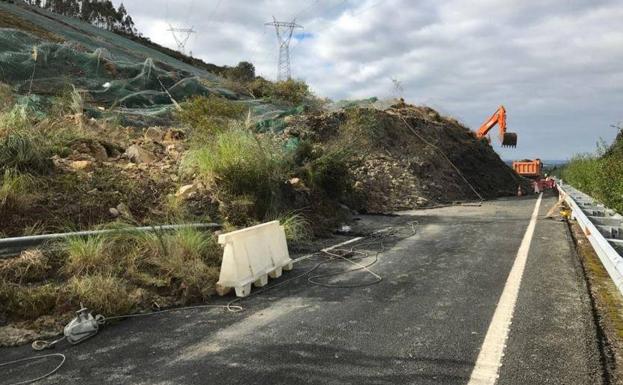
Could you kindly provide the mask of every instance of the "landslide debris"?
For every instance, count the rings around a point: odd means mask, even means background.
[[[469,201],[481,199],[473,190],[485,199],[515,194],[520,183],[527,190],[527,181],[515,174],[500,158],[487,141],[476,139],[471,131],[454,119],[441,116],[431,108],[398,103],[384,110],[367,107],[348,108],[342,111],[301,116],[294,118],[281,134],[284,140],[310,141],[316,145],[327,146],[339,145],[353,154],[354,162],[353,172],[355,183],[353,187],[360,192],[363,199],[358,205],[363,212],[382,213],[431,206],[459,201]]]

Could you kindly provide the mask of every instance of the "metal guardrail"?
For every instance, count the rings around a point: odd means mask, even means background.
[[[623,251],[623,216],[606,207],[588,195],[568,185],[563,184],[561,180],[557,182],[558,189],[562,197],[572,210],[572,218],[576,220],[582,229],[620,293],[623,294],[623,259],[621,255]]]
[[[192,224],[170,225],[165,225],[138,227],[125,227],[117,229],[111,229],[84,231],[65,233],[48,234],[0,239],[0,259],[13,257],[19,255],[22,251],[33,247],[42,245],[48,242],[52,242],[73,237],[84,237],[123,232],[144,232],[171,231],[187,227],[202,229],[218,229],[222,225],[215,223],[190,223]]]

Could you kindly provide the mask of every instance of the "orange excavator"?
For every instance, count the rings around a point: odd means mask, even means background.
[[[482,125],[476,133],[477,138],[480,139],[486,137],[490,130],[497,124],[499,128],[499,134],[501,142],[503,147],[516,147],[517,143],[517,133],[507,132],[506,129],[506,111],[504,106],[500,106],[496,112],[486,121]]]

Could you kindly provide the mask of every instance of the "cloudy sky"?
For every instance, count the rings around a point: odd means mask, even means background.
[[[276,77],[278,48],[274,30],[263,25],[274,16],[279,20],[295,20],[305,28],[297,31],[291,45],[293,76],[307,81],[316,94],[334,99],[396,96],[400,92],[393,84],[392,79],[398,80],[408,102],[429,105],[444,114],[453,116],[475,130],[501,103],[507,108],[509,129],[519,134],[518,147],[514,150],[497,148],[505,159],[529,158],[566,159],[574,153],[592,151],[600,137],[610,142],[618,131],[610,126],[623,121],[623,0],[319,0],[124,0],[126,7],[142,33],[157,42],[170,47],[176,47],[166,25],[192,26],[199,32],[189,41],[188,48],[194,55],[212,63],[234,65],[243,60],[253,61],[259,74],[272,79]]]

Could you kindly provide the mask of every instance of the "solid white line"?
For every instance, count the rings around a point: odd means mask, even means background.
[[[513,265],[498,303],[470,378],[468,385],[494,385],[498,377],[507,340],[520,286],[536,224],[542,197],[541,192],[536,203],[528,226],[518,251]]]

